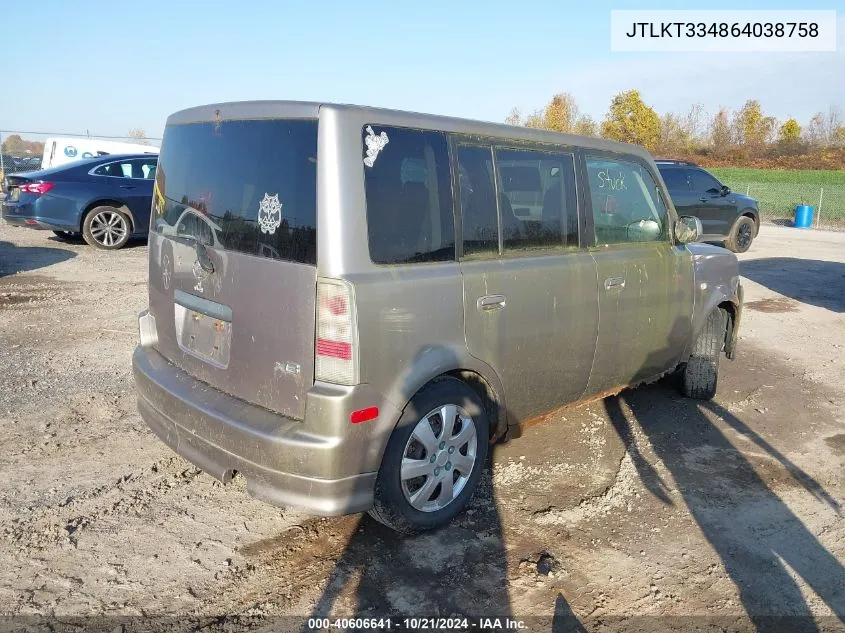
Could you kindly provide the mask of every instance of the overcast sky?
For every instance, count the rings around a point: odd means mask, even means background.
[[[701,103],[710,115],[722,105],[735,110],[748,98],[759,98],[766,113],[782,118],[794,115],[803,125],[813,113],[835,104],[845,107],[845,0],[815,4],[812,8],[838,10],[838,51],[834,53],[754,53],[706,54],[610,53],[610,8],[677,8],[677,2],[561,2],[436,1],[416,2],[231,2],[155,0],[133,3],[42,0],[36,3],[8,2],[2,10],[4,65],[0,110],[0,129],[120,135],[135,127],[144,128],[149,136],[160,136],[168,114],[183,108],[211,102],[257,99],[289,99],[359,103],[502,122],[513,105],[525,112],[541,107],[555,92],[572,92],[582,109],[600,121],[614,93],[635,87],[658,112],[687,112],[691,103]],[[801,4],[771,0],[764,3],[746,2],[741,8],[799,8]],[[706,2],[698,8],[735,8],[731,2]]]

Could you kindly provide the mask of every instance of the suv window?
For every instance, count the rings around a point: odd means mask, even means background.
[[[498,171],[503,238],[505,251],[511,251],[578,244],[577,206],[575,192],[574,159],[572,155],[550,153],[536,150],[496,149],[496,165]]]
[[[722,186],[721,183],[708,173],[700,169],[687,169],[692,190],[696,192],[711,192],[709,191],[719,192]]]
[[[447,139],[445,133],[404,128],[368,125],[363,128],[364,169],[370,258],[376,264],[394,264],[453,260],[455,255],[454,220]]]
[[[667,235],[667,218],[666,209],[656,183],[648,170],[638,162],[610,158],[588,157],[587,164],[589,185],[597,244],[607,244],[665,240]]]
[[[686,170],[679,168],[666,168],[660,170],[661,175],[669,191],[689,191],[690,187],[687,178]]]
[[[486,146],[458,145],[457,151],[458,173],[462,226],[463,256],[467,256],[488,254],[497,256],[499,251],[498,228],[495,187],[493,176],[493,164],[492,147]]]
[[[212,122],[171,125],[166,128],[155,177],[152,229],[166,235],[184,234],[226,250],[316,265],[316,193],[317,121],[271,119],[267,120],[230,120],[218,125]],[[213,231],[216,239],[211,239],[209,231]]]

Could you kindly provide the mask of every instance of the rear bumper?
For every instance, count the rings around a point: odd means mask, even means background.
[[[374,485],[386,437],[377,429],[391,427],[400,414],[366,385],[351,387],[317,384],[307,393],[306,421],[292,420],[223,393],[193,378],[170,363],[154,349],[138,346],[132,357],[140,414],[150,428],[171,448],[209,474],[227,484],[236,472],[246,478],[248,492],[254,497],[278,506],[297,506],[319,515],[339,515],[367,510],[372,506]],[[379,421],[354,425],[349,424],[349,412],[367,406],[380,406]]]
[[[8,224],[14,226],[22,226],[38,230],[58,230],[79,231],[78,225],[62,220],[41,215],[37,204],[32,202],[23,203],[4,201],[0,204],[0,216]]]

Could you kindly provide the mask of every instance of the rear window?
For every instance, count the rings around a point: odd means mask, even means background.
[[[439,132],[373,125],[366,125],[363,131],[364,166],[370,259],[377,264],[396,264],[453,260],[455,255],[454,221],[448,149],[446,135]]]
[[[316,190],[317,122],[313,120],[281,120],[275,119],[199,123],[167,126],[155,175],[156,183],[153,206],[152,230],[167,235],[197,239],[209,246],[258,256],[316,265]]]

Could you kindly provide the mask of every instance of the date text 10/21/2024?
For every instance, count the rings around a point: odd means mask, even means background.
[[[503,631],[512,630],[523,630],[527,628],[526,622],[518,619],[494,617],[465,618],[461,617],[452,618],[431,617],[408,617],[404,618],[309,618],[308,623],[308,630],[315,631],[344,630],[350,629],[361,630],[403,630],[408,631],[449,630],[460,631],[483,630]]]

